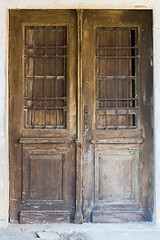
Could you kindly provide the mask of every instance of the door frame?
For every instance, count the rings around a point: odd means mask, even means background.
[[[83,162],[82,155],[83,135],[83,123],[82,118],[83,118],[82,99],[82,84],[83,80],[82,71],[82,54],[81,49],[82,49],[83,21],[83,10],[77,10],[77,34],[78,38],[77,45],[77,133],[75,143],[76,141],[76,206],[75,223],[83,223],[83,177],[82,179],[83,171]],[[137,10],[132,10],[135,11],[139,11]],[[122,11],[126,11],[128,10],[124,10]],[[115,11],[113,10],[112,10],[110,11]]]

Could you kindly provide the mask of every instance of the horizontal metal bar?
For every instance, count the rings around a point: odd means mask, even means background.
[[[137,30],[137,27],[99,27],[96,29],[101,30],[109,31],[108,30],[110,31],[111,30]]]
[[[66,45],[62,46],[54,46],[50,45],[46,46],[39,46],[33,45],[31,46],[27,45],[24,47],[29,48],[42,49],[60,49],[67,48],[67,46]]]
[[[47,106],[41,107],[35,107],[37,106],[29,107],[25,106],[24,109],[37,110],[62,110],[68,108],[66,106],[64,107],[45,107]]]
[[[59,125],[58,123],[56,127],[56,125],[47,125],[47,123],[45,127],[43,123],[43,125],[34,125],[33,127],[33,124],[30,124],[30,126],[27,126],[24,128],[28,130],[26,131],[31,131],[32,129],[37,130],[43,129],[43,131],[53,130],[56,129],[61,130],[61,129],[65,130],[65,124]]]
[[[96,56],[96,58],[101,59],[134,59],[140,57],[138,55],[136,56],[117,56],[119,55],[115,56],[116,55],[112,56]]]
[[[98,100],[98,98],[95,100],[100,101],[120,101],[118,100],[122,101],[126,101],[139,100],[136,98],[99,98]]]
[[[96,110],[135,110],[139,108],[137,107],[118,107],[112,108],[108,108],[104,107],[106,108],[96,108]]]
[[[26,26],[26,29],[30,29],[34,30],[42,28],[43,29],[47,28],[46,29],[48,28],[49,30],[56,31],[66,31],[67,27],[65,26]]]
[[[119,75],[115,76],[117,75],[111,76],[109,76],[105,75],[107,76],[103,75],[99,75],[98,79],[96,80],[101,80],[101,78],[106,78],[103,80],[108,80],[109,79],[113,80],[117,78],[119,80],[127,80],[129,78],[130,79],[131,77],[131,80],[134,79],[138,78],[135,76],[117,76]]]
[[[47,100],[45,101],[52,100],[67,100],[67,97],[48,97],[50,98],[46,97],[36,97],[38,98],[34,97],[29,98],[31,97],[24,97],[24,100]]]
[[[112,50],[116,49],[114,50],[118,49],[119,50],[123,49],[121,50],[125,49],[123,50],[128,49],[138,49],[138,46],[131,47],[127,46],[129,47],[125,46],[127,47],[121,47],[117,46],[113,47],[115,46],[111,47],[98,47],[97,45],[96,49],[104,50],[102,49],[106,50],[107,49]]]
[[[56,77],[58,81],[59,80],[65,79],[65,76],[55,76],[57,75],[49,76],[45,75],[47,76],[38,76],[34,75],[36,76],[26,76],[26,78],[31,78],[32,80],[32,78],[36,79],[40,79],[41,81],[42,78],[49,79],[56,79]]]
[[[107,129],[114,130],[121,129],[119,130],[130,129],[128,130],[135,129],[133,130],[137,129],[137,126],[127,126],[129,125],[125,126],[121,126],[121,125],[116,126],[112,126],[108,125],[108,126],[101,127],[97,127],[98,130],[106,130]]]
[[[23,55],[27,58],[67,58],[67,55],[25,55],[27,54]]]

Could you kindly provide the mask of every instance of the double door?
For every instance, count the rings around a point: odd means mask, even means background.
[[[10,10],[10,33],[9,38],[10,54],[9,58],[10,116],[10,221],[23,223],[42,222],[73,222],[77,223],[88,222],[119,222],[148,221],[152,219],[153,198],[152,189],[152,82],[152,11],[113,10]]]

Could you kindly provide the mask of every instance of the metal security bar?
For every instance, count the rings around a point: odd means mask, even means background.
[[[50,128],[57,129],[66,128],[67,97],[66,94],[66,75],[67,53],[67,28],[59,26],[32,26],[25,28],[24,61],[24,116],[25,128],[38,128],[43,129]]]
[[[115,27],[113,28],[97,28],[96,31],[96,119],[97,129],[124,129],[137,128],[138,101],[137,90],[137,73],[138,49],[137,28],[121,28]]]

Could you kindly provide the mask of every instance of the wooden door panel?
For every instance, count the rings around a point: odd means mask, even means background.
[[[70,144],[59,144],[57,147],[57,144],[44,144],[40,143],[28,144],[24,143],[23,146],[23,190],[22,195],[23,203],[27,205],[31,201],[35,206],[37,202],[40,205],[44,205],[44,199],[46,205],[50,205],[50,202],[57,204],[67,204],[68,198],[72,199],[72,195],[74,194],[74,172],[72,172],[75,167],[73,163],[74,161],[74,154],[71,149],[75,147]],[[70,173],[70,178],[67,177]],[[50,186],[48,189],[47,185]],[[37,191],[34,190],[37,189]]]
[[[69,223],[71,220],[71,215],[69,211],[58,211],[50,210],[43,212],[45,211],[35,211],[31,210],[33,211],[22,211],[20,214],[20,223],[23,224],[27,224],[28,222],[33,223],[52,223]]]
[[[50,199],[57,200],[62,200],[62,181],[63,177],[62,173],[63,169],[62,162],[62,156],[57,155],[53,156],[43,155],[41,153],[41,156],[35,155],[37,156],[31,155],[29,156],[26,162],[24,160],[24,176],[27,174],[28,179],[24,179],[23,190],[25,186],[25,184],[28,192],[27,197],[28,198],[32,199],[47,200],[45,199],[52,200]],[[23,197],[22,195],[22,199],[24,199]],[[52,178],[49,177],[52,176]],[[47,187],[50,186],[50,188]]]
[[[152,112],[152,67],[149,63],[152,53],[152,34],[151,30],[152,22],[152,15],[150,11],[92,10],[85,10],[83,18],[83,107],[88,106],[88,130],[84,128],[83,167],[83,208],[84,218],[86,222],[126,222],[151,220],[153,207],[152,202],[153,198],[152,193],[152,166],[153,162],[152,147],[152,132],[151,134],[152,122],[151,118]],[[84,122],[86,117],[84,114]],[[89,173],[90,178],[87,177]],[[148,88],[149,83],[150,91]]]
[[[111,204],[115,203],[130,204],[138,203],[138,194],[139,190],[138,181],[138,169],[137,169],[139,158],[139,150],[131,146],[124,147],[123,145],[119,146],[113,145],[100,145],[95,147],[95,153],[95,198],[96,202],[100,201],[104,204],[108,202]]]
[[[33,150],[32,153],[26,152],[26,147],[24,152],[23,150],[23,193],[22,197],[23,201],[27,201],[28,202],[29,200],[34,201],[46,200],[53,201],[63,201],[63,196],[64,192],[63,185],[66,181],[64,179],[64,174],[66,175],[64,172],[64,161],[66,160],[66,156],[64,154],[57,152],[51,151],[49,155],[46,151],[46,153],[42,151],[36,153],[35,154]],[[42,148],[42,146],[39,147]]]
[[[97,223],[114,223],[131,222],[142,222],[144,221],[143,214],[139,212],[134,212],[125,211],[121,212],[115,211],[108,212],[110,211],[105,211],[100,213],[98,210],[98,212],[94,211],[92,217],[92,222]]]
[[[25,223],[36,222],[73,222],[75,209],[75,146],[74,142],[76,134],[76,47],[76,14],[74,10],[39,10],[11,10],[10,15],[10,126],[10,222],[17,222]]]
[[[74,171],[75,167],[74,162],[75,157],[72,151],[72,146],[69,144],[59,144],[58,146],[54,144],[28,144],[24,143],[23,146],[23,172],[22,195],[22,204],[20,214],[20,223],[27,223],[28,221],[43,222],[70,222],[71,215],[71,211],[74,205],[74,201],[73,196],[75,195],[74,184],[74,178],[75,180]],[[40,217],[38,220],[38,216]],[[73,212],[72,217],[73,219]]]

